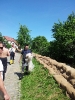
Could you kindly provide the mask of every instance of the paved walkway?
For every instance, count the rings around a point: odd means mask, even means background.
[[[10,96],[10,100],[20,100],[20,84],[19,75],[21,74],[20,67],[19,63],[18,63],[20,55],[21,54],[16,53],[15,58],[14,64],[10,65],[8,63],[8,67],[5,80],[4,83],[8,93]],[[9,58],[8,56],[8,60],[9,62]]]

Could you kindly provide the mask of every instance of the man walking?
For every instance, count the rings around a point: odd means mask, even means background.
[[[2,93],[1,94],[3,93],[4,97],[4,100],[10,100],[10,98],[4,86],[3,79],[3,68],[4,70],[3,66],[4,67],[1,60],[0,61],[0,89]],[[4,43],[0,42],[0,56],[2,59],[3,55],[2,57],[3,49],[3,44]],[[2,98],[2,95],[1,96]],[[0,98],[0,100],[1,100],[1,99]]]
[[[22,58],[22,72],[23,70],[23,73],[26,66],[26,71],[28,71],[28,65],[27,65],[25,60],[26,58],[26,54],[31,53],[31,49],[30,51],[28,44],[25,44],[24,48],[25,49],[21,51],[21,55],[19,61],[19,63]]]
[[[9,48],[10,56],[10,64],[13,64],[14,62],[15,52],[14,43],[10,49]]]
[[[4,46],[6,45],[1,42],[0,43],[0,47],[2,47],[4,48],[1,48],[2,52],[0,55],[0,59],[2,62],[4,68],[3,75],[3,82],[5,78],[5,74],[7,70],[7,56],[9,56],[10,55],[9,50]]]

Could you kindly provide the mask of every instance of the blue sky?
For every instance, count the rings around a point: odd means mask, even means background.
[[[17,32],[19,31],[20,23],[21,25],[25,25],[27,26],[29,30],[33,30],[30,32],[31,37],[34,38],[40,35],[41,36],[45,36],[48,41],[52,41],[53,39],[52,34],[53,34],[51,30],[54,24],[54,23],[58,23],[58,20],[62,21],[60,22],[66,21],[67,17],[72,13],[72,10],[75,14],[75,0],[0,0],[0,32],[1,32],[3,36],[9,36],[16,39],[17,37]]]

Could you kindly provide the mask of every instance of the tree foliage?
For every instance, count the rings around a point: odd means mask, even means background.
[[[0,41],[5,44],[7,48],[10,48],[12,46],[7,42],[9,41],[6,41],[3,37],[1,31],[0,34]]]
[[[70,59],[68,58],[73,58],[75,54],[75,14],[73,13],[71,14],[70,14],[65,22],[60,22],[59,20],[59,23],[54,23],[54,25],[52,29],[53,35],[53,36],[55,39],[56,40],[51,43],[52,44],[50,48],[53,48],[51,50],[53,51],[49,53],[52,53],[52,56],[58,59],[59,57],[59,59],[65,57],[63,58]],[[54,52],[55,49],[55,54]]]
[[[17,35],[17,41],[20,46],[23,47],[25,44],[26,43],[30,44],[31,42],[31,37],[29,33],[30,33],[30,30],[24,25],[25,26],[21,25],[20,24],[20,28],[19,31]]]
[[[32,40],[32,47],[31,48],[33,51],[42,55],[49,56],[49,43],[45,37],[43,36],[38,36]]]
[[[0,41],[3,42],[4,41],[1,31],[0,34]]]

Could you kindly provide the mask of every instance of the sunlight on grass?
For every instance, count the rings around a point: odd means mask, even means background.
[[[38,61],[37,63],[36,59],[33,59],[33,62],[35,66],[34,71],[29,74],[30,75],[25,75],[21,81],[21,99],[19,100],[70,100],[70,99],[66,97],[65,92],[66,91],[61,90],[58,85],[56,81],[53,79],[52,75],[50,75],[47,69],[42,66],[44,65],[41,65]]]

